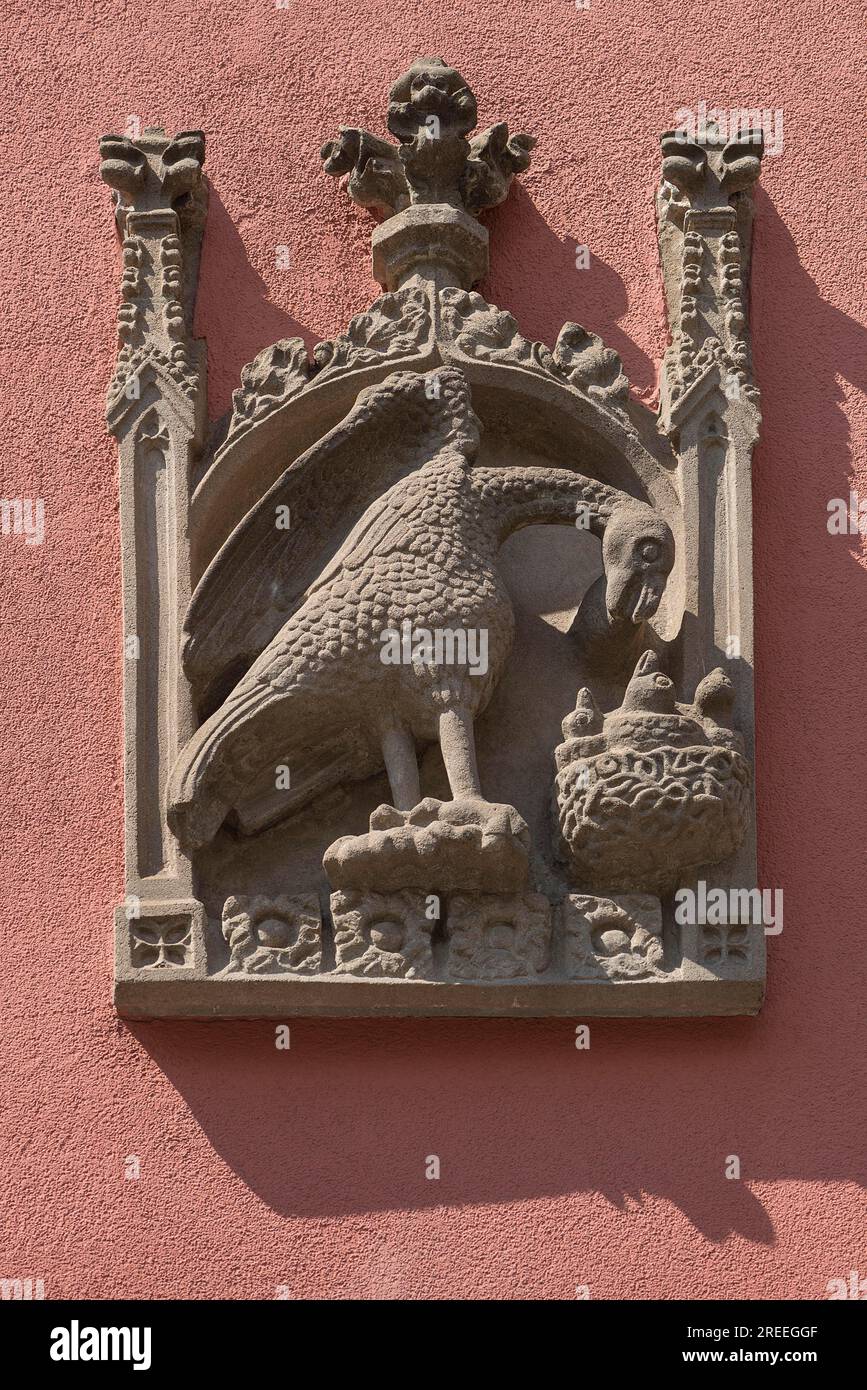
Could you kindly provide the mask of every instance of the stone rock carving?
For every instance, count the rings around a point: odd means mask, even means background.
[[[546,371],[554,370],[554,355],[544,344],[527,340],[521,334],[516,321],[512,315],[489,304],[480,294],[447,287],[440,292],[442,324],[454,347],[466,356],[484,361],[503,362],[528,366]]]
[[[703,962],[715,968],[728,962],[745,963],[749,960],[750,950],[750,930],[747,924],[704,925],[701,934],[702,943],[701,956]]]
[[[251,616],[268,645],[222,706],[201,726],[171,774],[169,822],[182,844],[192,849],[210,841],[231,812],[245,831],[259,830],[328,787],[340,750],[333,732],[350,730],[360,751],[353,776],[364,778],[386,765],[396,809],[409,812],[421,801],[416,744],[439,741],[454,801],[481,801],[473,723],[489,702],[512,642],[515,624],[511,604],[496,567],[497,550],[511,531],[539,521],[574,525],[578,507],[586,508],[599,533],[626,517],[637,538],[655,542],[663,525],[650,508],[580,474],[556,469],[497,469],[473,465],[479,438],[465,377],[455,368],[435,373],[439,399],[430,400],[425,376],[396,376],[361,394],[360,413],[339,427],[338,442],[350,445],[351,467],[357,465],[358,437],[371,417],[381,425],[383,412],[401,419],[397,451],[374,454],[381,481],[376,502],[359,516],[347,507],[344,529],[355,522],[335,556],[304,592],[284,582],[286,541],[273,525],[274,507],[297,497],[302,474],[289,469],[252,514],[193,600],[188,625],[190,663],[198,650],[213,648],[213,615],[217,614],[224,660],[249,636]],[[306,780],[292,776],[292,789],[276,800],[271,790],[277,764],[292,766],[312,746],[326,751]],[[637,622],[654,612],[662,590],[645,585],[631,615]],[[633,564],[643,565],[640,542],[609,581],[619,594]],[[429,839],[430,828],[409,823],[404,831]],[[272,599],[264,617],[260,596],[265,585]],[[234,598],[230,609],[220,600],[228,586]],[[474,665],[470,647],[475,644],[485,658]],[[397,647],[394,664],[385,664],[389,644]],[[306,466],[317,477],[317,450]],[[413,416],[422,437],[409,434]],[[295,501],[293,515],[311,509]],[[341,463],[332,457],[332,479]]]
[[[233,410],[228,433],[235,436],[255,421],[260,419],[307,385],[310,377],[310,365],[303,339],[298,338],[283,340],[259,353],[252,363],[246,365],[241,371],[241,387],[233,393]]]
[[[325,171],[333,175],[349,174],[348,191],[355,202],[389,217],[413,204],[445,205],[476,214],[505,200],[513,175],[528,168],[535,139],[525,134],[509,137],[508,126],[502,122],[476,135],[471,142],[466,138],[477,122],[476,99],[459,73],[439,58],[421,58],[392,86],[388,108],[388,127],[401,143],[396,147],[359,129],[343,128],[338,137],[321,148]]]
[[[512,315],[489,304],[480,294],[446,286],[439,292],[440,328],[450,351],[478,360],[517,365],[565,380],[582,392],[588,394],[606,411],[613,411],[626,428],[633,429],[626,407],[629,393],[629,384],[617,354],[604,346],[600,338],[574,323],[565,324],[552,351],[543,343],[525,339]]]
[[[348,126],[321,149],[326,173],[344,178],[351,199],[374,214],[370,257],[381,295],[309,354],[301,337],[264,345],[242,372],[230,417],[207,431],[205,346],[192,331],[207,194],[201,132],[103,138],[102,175],[113,191],[121,262],[117,365],[108,391],[107,422],[119,441],[125,649],[126,900],[115,909],[117,1006],[128,1016],[691,1014],[756,1012],[762,998],[765,938],[760,927],[677,919],[667,895],[692,884],[757,893],[751,767],[753,736],[750,455],[760,425],[748,330],[752,195],[763,152],[757,135],[665,134],[656,219],[671,345],[661,366],[659,415],[633,397],[619,357],[589,328],[567,322],[552,347],[526,337],[513,313],[490,304],[477,288],[490,269],[485,217],[529,166],[534,140],[500,121],[478,130],[477,102],[465,79],[441,58],[419,58],[391,87],[387,140]]]
[[[553,353],[553,364],[571,383],[599,398],[601,402],[611,408],[624,409],[629,393],[629,383],[623,371],[621,360],[612,349],[606,348],[598,336],[588,332],[578,324],[566,324],[559,334]]]
[[[116,220],[123,242],[122,304],[118,312],[119,347],[116,370],[108,391],[109,420],[116,416],[118,407],[138,398],[127,389],[149,362],[190,398],[195,394],[199,369],[189,346],[198,255],[206,203],[202,172],[205,139],[200,131],[182,132],[169,141],[161,129],[145,130],[137,143],[120,136],[106,136],[100,141],[101,177],[114,189]],[[187,242],[191,273],[185,276],[183,242]]]
[[[550,958],[550,904],[542,894],[505,895],[488,893],[484,894],[454,894],[448,902],[448,972],[451,979],[462,981],[496,980],[538,976],[547,969]]]
[[[564,743],[557,748],[556,796],[561,836],[575,872],[591,890],[667,892],[696,868],[727,858],[739,846],[747,826],[751,775],[740,735],[730,727],[734,690],[721,668],[712,672],[699,684],[692,706],[676,704],[673,682],[661,671],[659,657],[652,650],[641,656],[620,707],[604,718],[586,689],[580,692],[575,712],[563,721]]]
[[[326,850],[323,863],[331,883],[336,887],[361,888],[429,887],[435,879],[438,889],[498,887],[505,891],[521,892],[526,886],[529,870],[530,837],[528,827],[514,807],[490,804],[465,796],[446,803],[427,797],[412,808],[401,810],[383,804],[371,814],[369,835],[341,837]]]
[[[531,152],[536,143],[535,137],[522,133],[510,137],[506,123],[500,122],[471,138],[468,161],[462,180],[462,194],[465,207],[475,214],[506,201],[513,176],[527,170],[531,161]]]
[[[712,124],[701,141],[685,140],[681,132],[669,131],[662,136],[662,179],[657,204],[665,284],[672,324],[672,341],[664,360],[662,407],[663,422],[671,428],[682,418],[686,396],[698,392],[709,374],[717,373],[729,397],[756,404],[759,394],[751,379],[751,354],[746,326],[745,281],[748,272],[752,207],[749,192],[759,176],[764,146],[762,131],[746,130],[731,139],[722,138]]]
[[[321,378],[333,371],[375,364],[387,359],[399,359],[426,345],[430,336],[432,323],[428,297],[422,290],[411,288],[382,296],[367,312],[352,319],[346,333],[333,341],[320,343],[314,349],[314,361]]]
[[[347,187],[352,200],[362,207],[370,209],[382,217],[390,216],[408,206],[410,201],[409,188],[396,146],[361,129],[343,127],[336,139],[327,142],[322,146],[321,155],[325,172],[333,176],[349,175]]]
[[[313,895],[293,896],[283,894],[273,898],[263,895],[228,898],[223,909],[222,930],[231,952],[227,972],[240,971],[255,974],[288,972],[299,974],[312,974],[320,969],[322,957],[322,925],[318,900]]]
[[[560,908],[564,940],[565,971],[569,977],[596,980],[633,980],[664,977],[661,903],[657,897],[645,894],[628,894],[605,897],[570,893]]]
[[[338,974],[414,979],[433,976],[431,937],[436,922],[426,915],[424,896],[416,892],[368,893],[350,891],[333,893],[331,900]]]
[[[373,237],[373,268],[376,279],[386,290],[401,288],[410,280],[436,288],[456,283],[468,290],[486,274],[488,265],[488,235],[477,214],[504,201],[514,175],[528,169],[535,140],[527,134],[510,135],[503,121],[467,139],[477,122],[476,99],[460,74],[439,58],[419,58],[391,89],[387,117],[389,130],[401,142],[396,146],[355,128],[345,128],[321,149],[326,173],[348,176],[347,190],[355,202],[374,211],[382,220]]]
[[[223,453],[254,423],[261,420],[313,383],[319,383],[328,376],[363,367],[377,365],[392,359],[396,361],[428,348],[432,332],[432,318],[428,296],[422,289],[410,288],[380,297],[367,312],[353,317],[345,334],[315,345],[311,361],[301,338],[283,340],[262,352],[241,370],[242,387],[233,393],[233,411],[225,440],[218,452]]]
[[[191,592],[187,542],[191,471],[205,437],[205,347],[192,334],[201,245],[207,206],[207,185],[203,175],[204,139],[200,131],[187,131],[171,137],[155,126],[134,141],[112,134],[100,140],[100,175],[112,190],[116,226],[121,242],[122,267],[116,367],[107,392],[106,420],[119,446],[119,487],[123,564],[125,776],[127,789],[125,827],[126,900],[116,911],[116,976],[119,997],[127,981],[147,980],[151,998],[161,978],[183,983],[204,971],[204,911],[193,893],[192,866],[166,826],[164,800],[167,771],[194,728],[192,701],[177,658],[183,618]]]
[[[657,610],[675,559],[673,539],[666,523],[660,517],[653,521],[630,508],[623,508],[605,529],[602,548],[604,574],[587,590],[572,625],[571,632],[594,669],[602,675],[621,672],[626,664],[631,670],[647,643],[648,620]]]

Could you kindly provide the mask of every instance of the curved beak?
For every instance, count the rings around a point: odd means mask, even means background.
[[[661,600],[664,588],[664,581],[657,575],[648,575],[643,578],[638,595],[633,605],[631,616],[634,623],[639,623],[655,614]]]
[[[650,573],[637,575],[627,570],[615,570],[610,574],[606,591],[606,606],[611,619],[627,620],[636,625],[653,616],[657,610],[664,590],[664,579],[657,574]]]

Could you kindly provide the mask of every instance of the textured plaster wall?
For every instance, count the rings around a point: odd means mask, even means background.
[[[828,1278],[867,1268],[865,1244],[863,1050],[867,568],[861,539],[827,534],[827,500],[867,486],[863,292],[864,84],[852,55],[864,20],[859,0],[680,4],[672,0],[514,0],[508,5],[439,0],[274,3],[260,0],[7,4],[3,20],[12,77],[3,90],[2,495],[45,498],[47,535],[41,548],[2,538],[2,802],[0,1276],[44,1277],[47,1295],[270,1298],[282,1283],[296,1296],[570,1297],[581,1282],[597,1297],[824,1297]],[[102,396],[112,366],[119,263],[106,190],[97,179],[96,138],[127,120],[206,129],[213,197],[203,263],[197,330],[209,339],[213,415],[224,412],[242,364],[278,336],[330,337],[373,298],[367,219],[319,172],[318,145],[343,122],[382,131],[386,88],[418,53],[443,54],[477,90],[482,124],[501,118],[540,137],[533,167],[505,207],[493,214],[489,299],[516,312],[527,335],[552,341],[562,320],[577,319],[619,351],[637,392],[650,400],[665,333],[651,207],[660,133],[687,103],[783,109],[784,154],[765,161],[755,240],[754,333],[766,424],[755,466],[760,881],[785,890],[785,931],[770,941],[769,1002],[758,1020],[593,1023],[590,1052],[575,1051],[573,1021],[296,1022],[290,1052],[276,1052],[272,1024],[124,1026],[110,1009],[111,907],[122,898],[120,600],[115,447],[102,426]],[[591,270],[574,270],[574,243],[590,245]],[[442,1180],[425,1180],[425,1155],[440,1155]],[[125,1156],[140,1156],[141,1180],[124,1180]],[[742,1181],[724,1179],[729,1154],[740,1155]],[[275,268],[278,245],[291,247],[291,269]]]

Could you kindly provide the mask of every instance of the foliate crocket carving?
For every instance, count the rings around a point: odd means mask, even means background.
[[[764,146],[762,130],[744,130],[731,139],[719,134],[716,127],[709,124],[701,140],[688,140],[682,131],[667,131],[662,137],[662,180],[657,197],[659,236],[673,342],[665,354],[660,414],[666,428],[676,428],[685,413],[686,397],[694,394],[707,376],[716,372],[727,398],[757,404],[759,393],[753,381],[746,309],[752,214],[751,190],[759,176]]]
[[[381,296],[367,311],[354,317],[343,334],[315,345],[310,361],[303,339],[297,338],[283,340],[262,351],[241,371],[241,388],[233,393],[233,411],[222,452],[254,423],[264,418],[314,382],[318,384],[327,376],[381,363],[390,359],[399,360],[423,349],[431,337],[432,319],[428,296],[422,289],[409,288]]]
[[[233,411],[227,436],[235,436],[268,413],[307,385],[310,378],[310,365],[303,339],[294,338],[281,341],[259,353],[254,360],[243,368],[241,374],[241,387],[233,392]]]

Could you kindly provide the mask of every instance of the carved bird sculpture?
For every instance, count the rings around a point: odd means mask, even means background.
[[[168,822],[186,848],[207,844],[227,818],[247,834],[276,822],[340,782],[364,779],[386,766],[396,809],[409,810],[421,801],[417,748],[439,740],[453,797],[482,800],[474,743],[474,721],[485,708],[503,669],[514,635],[513,607],[496,562],[500,544],[520,526],[557,522],[574,525],[579,508],[590,515],[590,528],[605,539],[605,581],[612,624],[641,621],[656,610],[665,576],[645,583],[647,545],[663,546],[671,568],[673,541],[666,525],[647,504],[569,469],[550,467],[492,467],[475,464],[479,429],[464,376],[457,368],[443,368],[426,376],[401,372],[362,392],[346,420],[286,471],[237,529],[201,581],[188,614],[184,656],[187,673],[207,704],[228,672],[249,668],[195,734],[173,769],[168,794]],[[275,529],[274,515],[291,496],[296,535]],[[384,657],[399,633],[402,660]]]
[[[616,677],[632,670],[638,657],[649,645],[647,619],[657,611],[674,559],[674,546],[671,532],[662,518],[651,519],[638,509],[623,508],[621,523],[606,526],[602,542],[604,574],[589,588],[578,609],[569,634],[576,638],[585,659],[598,675]]]

